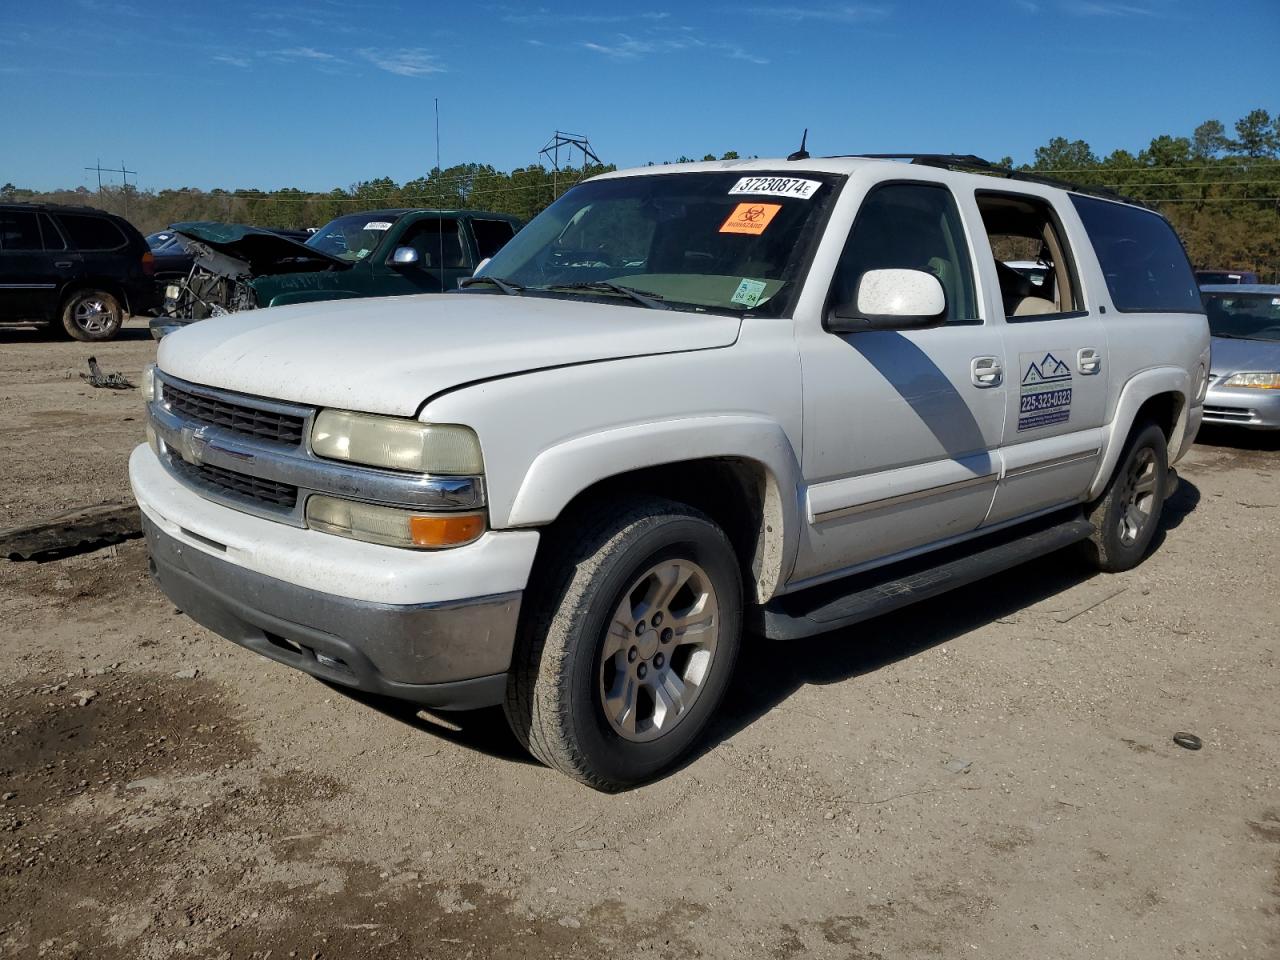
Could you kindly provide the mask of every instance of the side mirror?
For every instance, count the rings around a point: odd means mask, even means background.
[[[894,330],[921,329],[939,326],[944,322],[947,307],[945,291],[937,277],[927,271],[910,269],[878,269],[865,272],[859,281],[854,304],[837,304],[826,322],[827,329],[836,333],[850,333],[868,330]]]
[[[393,266],[405,266],[418,264],[420,261],[420,255],[417,248],[402,246],[395,249],[390,261]]]
[[[491,261],[492,257],[486,257],[481,260],[474,269],[472,276],[478,276]]]

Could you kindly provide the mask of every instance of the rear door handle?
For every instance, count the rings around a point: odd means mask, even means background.
[[[974,385],[980,388],[988,388],[999,386],[1003,380],[1003,368],[999,358],[992,356],[975,357],[971,362],[971,378]]]
[[[69,268],[74,265],[72,261],[55,261],[54,266],[58,268]]]
[[[1099,373],[1102,367],[1102,358],[1100,352],[1094,348],[1081,348],[1077,354],[1077,370],[1083,375],[1093,375]]]

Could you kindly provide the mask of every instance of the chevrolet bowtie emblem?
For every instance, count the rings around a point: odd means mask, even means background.
[[[200,466],[203,461],[203,454],[208,441],[207,435],[208,427],[200,427],[196,428],[184,427],[182,431],[182,442],[180,452],[183,460],[194,466]]]

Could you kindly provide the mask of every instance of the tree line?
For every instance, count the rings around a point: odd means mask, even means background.
[[[1109,190],[1147,204],[1165,214],[1179,232],[1196,267],[1252,269],[1267,281],[1280,281],[1280,117],[1257,108],[1234,122],[1231,132],[1220,120],[1207,120],[1186,136],[1160,135],[1135,153],[1121,148],[1101,157],[1085,141],[1056,137],[1035,150],[1033,162],[1019,166],[1019,170]],[[36,192],[7,183],[0,187],[0,199],[91,204],[126,216],[145,233],[188,220],[221,220],[271,227],[315,227],[343,213],[390,207],[467,208],[507,213],[529,220],[578,180],[617,168],[611,164],[556,170],[538,164],[502,171],[489,164],[467,163],[435,169],[401,184],[386,176],[319,193],[288,187],[269,191],[253,188],[140,190],[133,185]],[[719,158],[708,153],[703,160],[738,158],[730,151]],[[1012,168],[1011,157],[999,162]]]

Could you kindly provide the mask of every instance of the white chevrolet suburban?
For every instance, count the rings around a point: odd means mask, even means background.
[[[449,710],[503,704],[515,734],[540,760],[599,789],[620,789],[659,775],[688,750],[725,694],[745,630],[781,643],[849,625],[1073,544],[1105,572],[1133,567],[1150,547],[1174,473],[1200,425],[1210,340],[1193,272],[1169,223],[1143,207],[1018,176],[977,175],[958,157],[808,159],[691,163],[611,173],[574,187],[534,220],[456,293],[290,306],[218,318],[167,336],[147,377],[148,439],[129,462],[157,582],[180,609],[226,638],[327,681]],[[1044,275],[1036,285],[992,251],[1031,248]]]

